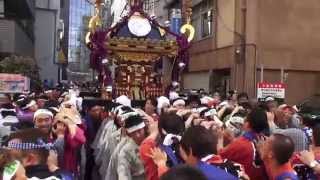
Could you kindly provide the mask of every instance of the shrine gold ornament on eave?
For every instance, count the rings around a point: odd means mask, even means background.
[[[125,61],[142,62],[146,62],[155,61],[159,59],[159,55],[157,54],[136,53],[130,52],[119,52],[114,55],[117,60],[117,61],[121,62]]]
[[[178,47],[176,42],[174,41],[154,40],[148,39],[126,38],[110,38],[105,44],[108,50],[111,54],[115,54],[123,60],[128,61],[152,61],[156,61],[160,56],[165,55],[170,56],[168,57],[176,56],[178,52]]]
[[[116,37],[115,37],[108,39],[108,41],[106,43],[113,46],[122,46],[120,45],[129,46],[141,46],[149,48],[153,48],[155,47],[159,48],[172,49],[178,49],[178,46],[176,41],[170,40],[161,40],[147,39],[129,38],[122,37],[118,38]]]

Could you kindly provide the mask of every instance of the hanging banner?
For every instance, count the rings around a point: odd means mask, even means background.
[[[24,76],[17,74],[8,74],[0,73],[0,93],[22,93],[30,90],[30,79]]]
[[[170,30],[175,33],[178,34],[180,34],[180,30],[182,22],[182,21],[181,17],[182,19],[181,10],[179,9],[172,9],[171,11],[170,22],[171,22],[170,26]]]
[[[285,97],[285,84],[283,83],[268,83],[264,82],[262,83],[258,83],[257,88],[257,98],[259,99],[263,99],[270,96],[279,99],[284,99]]]

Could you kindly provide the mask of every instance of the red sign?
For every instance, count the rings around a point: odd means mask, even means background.
[[[257,93],[257,97],[258,99],[265,98],[269,96],[276,98],[283,99],[285,98],[285,84],[283,83],[268,83],[264,82],[262,83],[258,83]]]
[[[30,82],[29,78],[26,77],[18,74],[10,74],[0,73],[0,93],[22,93],[26,91],[29,91],[30,87]]]

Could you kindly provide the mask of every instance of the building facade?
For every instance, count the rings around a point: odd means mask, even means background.
[[[30,0],[0,0],[0,56],[5,57],[11,54],[22,56],[34,57],[34,26],[35,18],[34,5],[35,7],[34,1]]]
[[[2,58],[13,54],[24,57],[30,57],[35,59],[39,68],[41,80],[48,82],[53,86],[58,80],[57,52],[58,44],[58,31],[60,3],[59,1],[49,0],[0,0],[0,57]]]
[[[191,58],[189,66],[189,72],[185,73],[183,77],[183,82],[184,88],[203,88],[212,92],[218,91],[224,94],[227,90],[234,89],[241,91],[248,92],[251,97],[255,97],[257,83],[261,81],[274,83],[279,82],[285,83],[286,87],[286,97],[285,101],[290,104],[294,104],[299,102],[308,97],[318,93],[320,89],[319,81],[320,73],[320,57],[318,44],[320,41],[320,35],[317,33],[320,27],[320,23],[318,20],[320,13],[320,7],[316,0],[304,1],[295,0],[287,1],[267,0],[269,1],[246,0],[193,0],[193,13],[192,22],[196,29],[197,34],[190,50]]]
[[[35,43],[35,48],[34,50],[35,54],[35,58],[40,69],[39,73],[42,81],[47,82],[49,86],[53,86],[61,80],[60,75],[58,58],[59,48],[59,39],[61,30],[59,26],[60,20],[60,1],[46,0],[35,0],[35,21],[34,25]]]

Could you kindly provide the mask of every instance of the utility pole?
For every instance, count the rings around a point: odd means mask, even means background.
[[[243,69],[243,78],[242,83],[243,83],[242,87],[245,89],[246,70],[246,36],[246,28],[247,22],[246,24],[247,18],[246,20],[247,12],[247,0],[242,0],[241,7],[241,16],[242,14],[241,23],[242,21],[241,28],[241,58],[240,56],[241,61],[240,61],[242,65]]]

